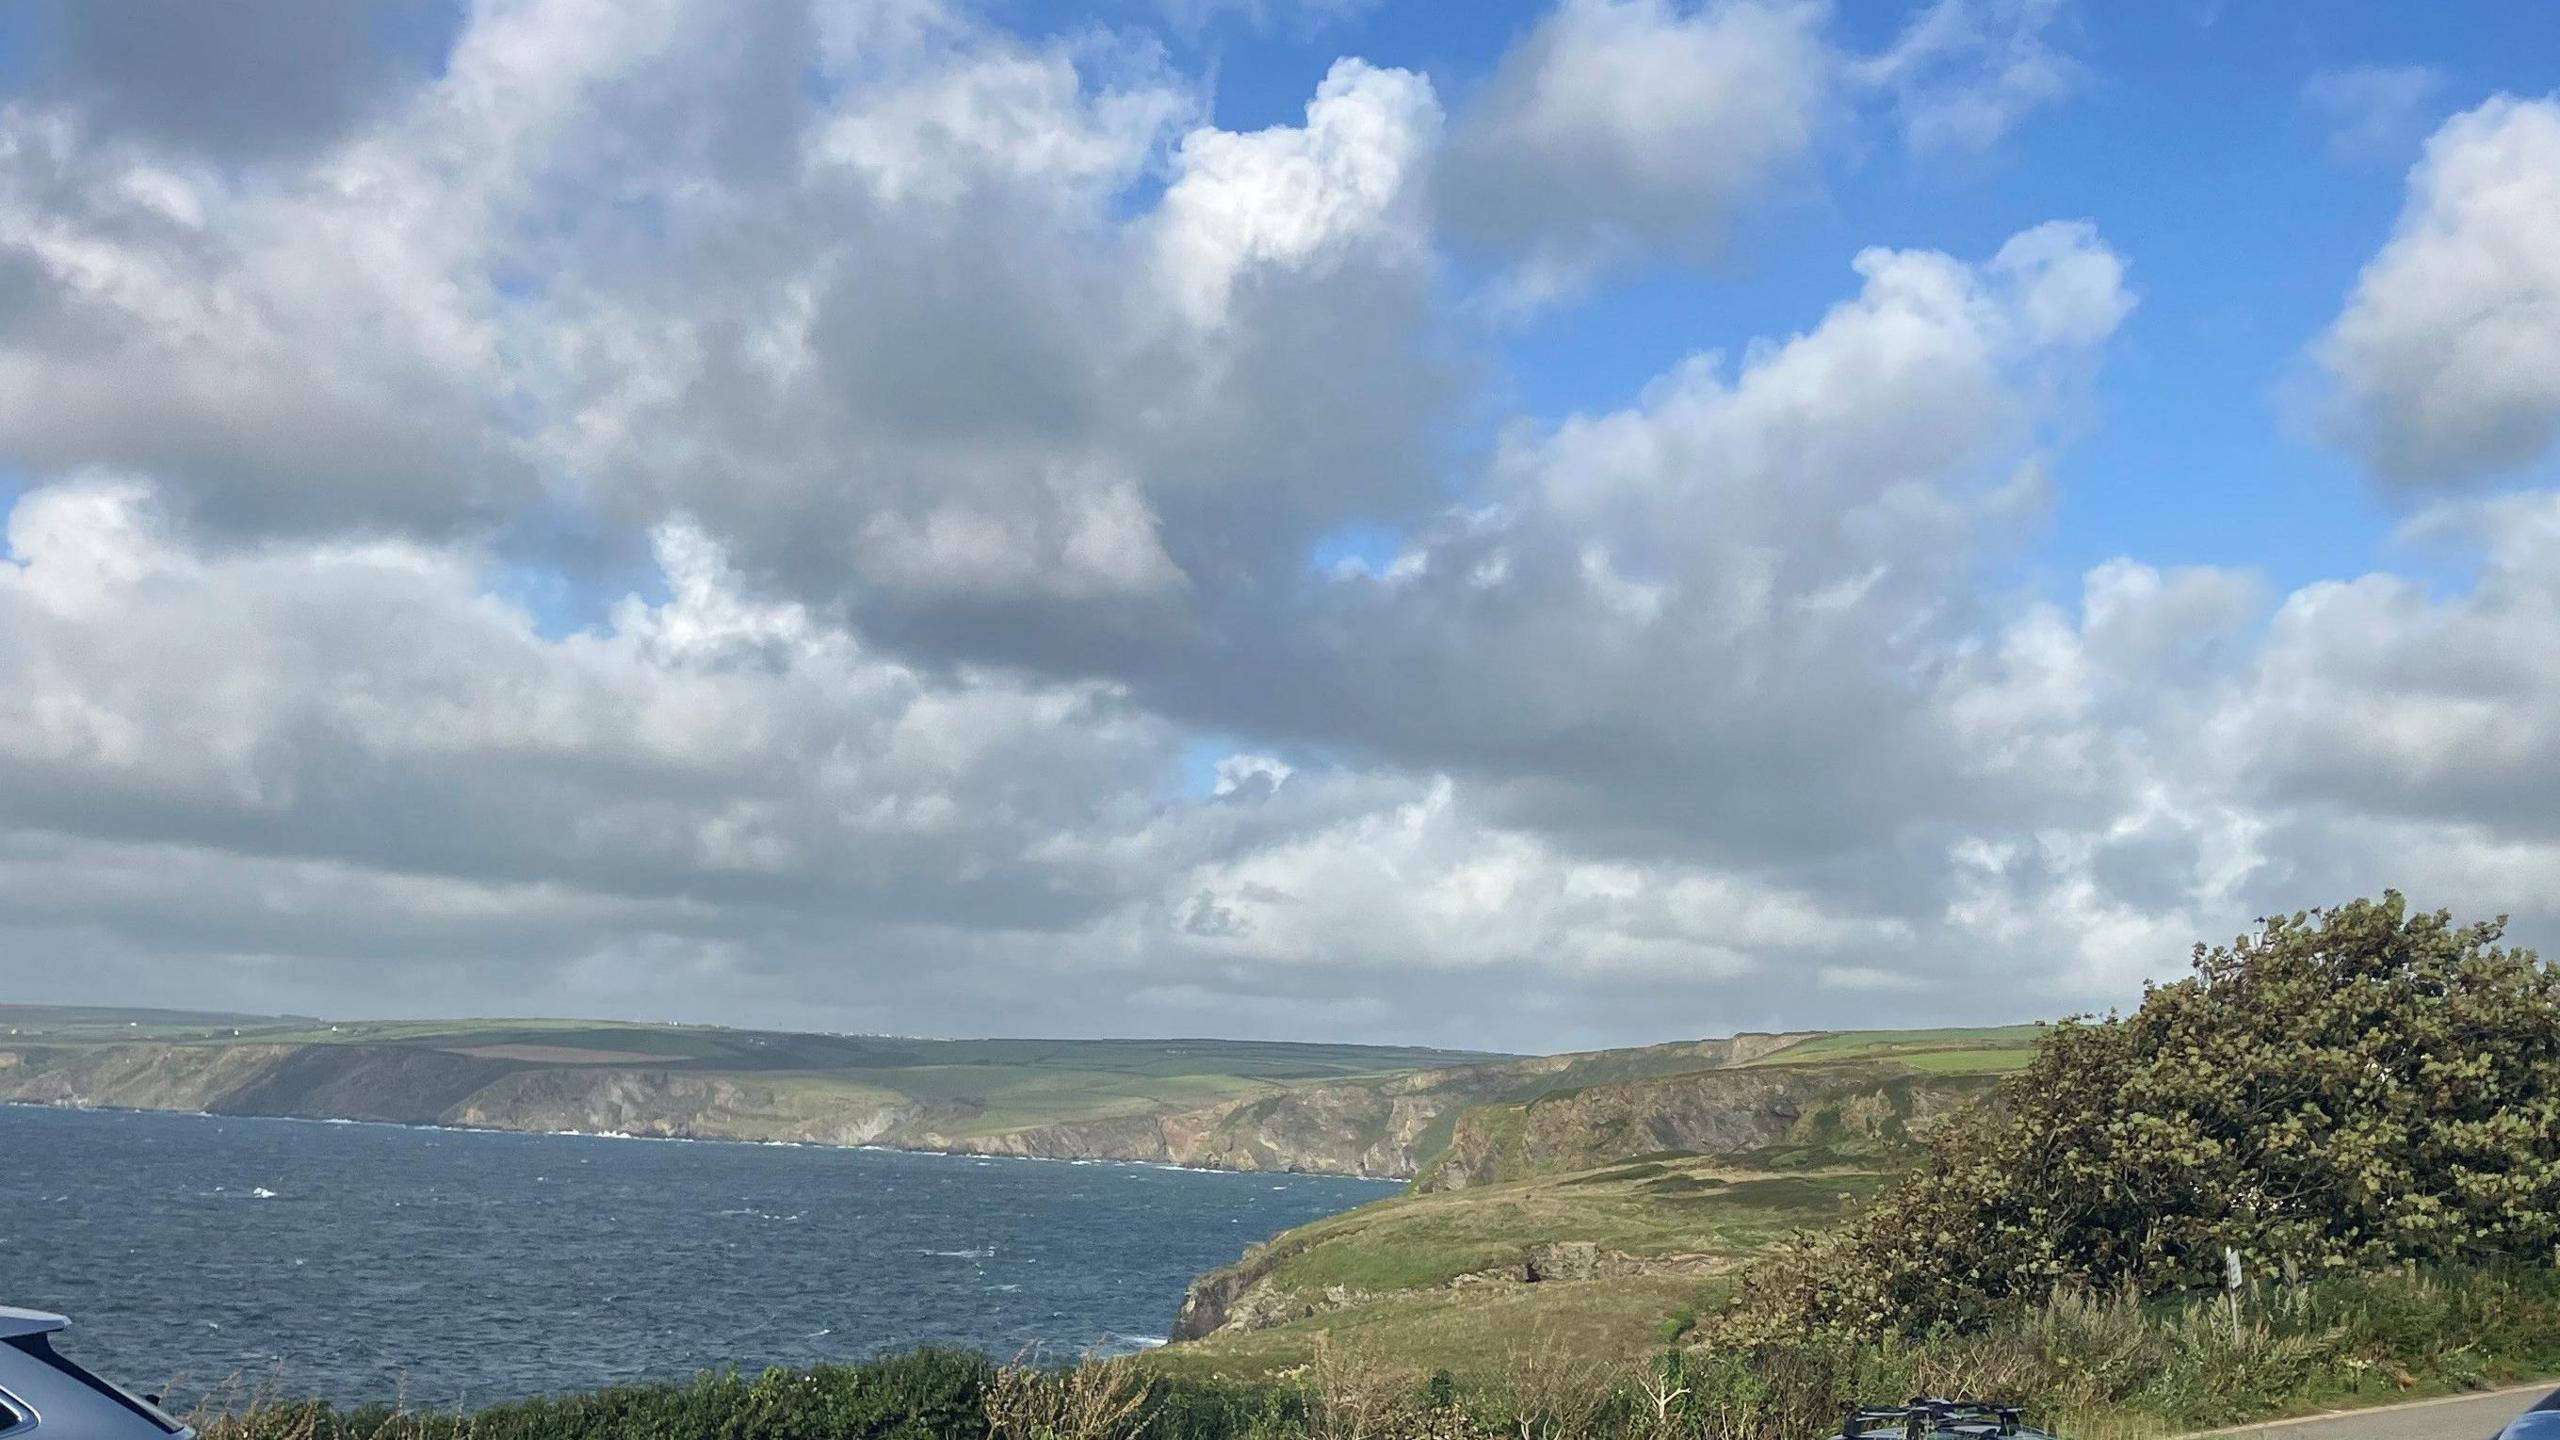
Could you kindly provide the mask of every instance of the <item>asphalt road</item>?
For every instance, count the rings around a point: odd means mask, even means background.
[[[2504,1425],[2536,1403],[2553,1388],[2549,1383],[2441,1400],[2425,1401],[2210,1433],[2228,1440],[2373,1440],[2491,1440]]]

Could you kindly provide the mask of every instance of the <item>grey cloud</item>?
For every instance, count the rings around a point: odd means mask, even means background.
[[[1975,621],[1966,578],[2001,479],[2031,445],[2020,395],[2066,373],[2127,309],[2117,261],[2086,228],[2063,226],[2024,235],[1979,270],[1935,254],[1872,252],[1859,258],[1864,290],[1785,345],[1761,348],[1732,376],[1703,356],[1654,384],[1640,409],[1572,420],[1551,436],[1516,439],[1477,505],[1425,530],[1389,574],[1349,578],[1268,617],[1255,645],[1197,654],[1184,691],[1150,688],[1177,712],[1236,726],[1277,727],[1414,766],[1482,775],[1535,822],[1703,845],[1722,855],[1820,852],[1890,828],[1893,817],[1962,803],[1972,789],[1950,716],[1931,698],[1929,678]]]
[[[1077,821],[1104,824],[1094,797],[1145,788],[1168,762],[1169,734],[1104,691],[938,683],[814,627],[802,611],[739,601],[715,556],[682,534],[663,537],[674,597],[656,608],[626,603],[610,632],[543,641],[526,617],[480,597],[467,563],[402,547],[202,556],[177,544],[138,489],[95,484],[43,490],[20,502],[10,531],[21,565],[0,575],[0,666],[26,680],[0,717],[0,778],[16,823],[128,846],[166,842],[275,861],[341,864],[450,888],[560,886],[607,903],[669,897],[737,915],[775,906],[893,921],[967,916],[980,924],[1052,927],[1120,902],[1120,880],[1069,857],[1043,863],[1036,844]]]
[[[346,134],[435,69],[434,36],[446,27],[448,6],[426,0],[234,0],[212,5],[184,0],[40,0],[23,20],[42,49],[46,91],[77,108],[97,129],[175,151],[245,161],[307,152]]]
[[[2416,581],[2383,573],[2311,585],[2286,598],[2241,690],[2215,714],[2216,735],[2240,757],[2233,764],[2294,804],[2334,799],[2365,811],[2442,824],[2479,823],[2509,837],[2549,842],[2560,832],[2560,582],[2560,504],[2547,492],[2482,503],[2460,520],[2485,551],[2468,592],[2441,598]]]
[[[1738,208],[1811,152],[1830,105],[1833,58],[1818,35],[1826,13],[1818,4],[1730,0],[1689,7],[1666,0],[1566,0],[1515,47],[1463,113],[1444,168],[1439,201],[1458,238],[1516,260],[1518,299],[1536,301],[1580,287],[1601,267],[1666,251],[1692,260],[1714,249]]]
[[[474,299],[486,279],[465,279],[409,217],[340,194],[252,195],[206,173],[167,169],[93,142],[60,116],[16,110],[0,139],[0,267],[32,278],[37,295],[0,339],[0,443],[22,468],[47,473],[105,464],[186,474],[188,508],[236,532],[327,531],[368,524],[427,529],[494,521],[523,499],[529,478],[507,432]]]
[[[1454,239],[1511,266],[1494,297],[1502,306],[1528,308],[1569,296],[1615,266],[1667,259],[1691,264],[1711,257],[1741,216],[1790,181],[1810,176],[1828,138],[1888,113],[1908,149],[1924,155],[1983,149],[2001,140],[2036,110],[2066,96],[2080,73],[2060,43],[2068,26],[2066,0],[1932,0],[1879,54],[1852,54],[1830,37],[1831,8],[1814,0],[1563,0],[1504,56],[1494,75],[1461,107],[1436,195]]]

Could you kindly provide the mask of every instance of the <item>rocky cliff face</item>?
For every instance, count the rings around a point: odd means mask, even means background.
[[[1291,1172],[1402,1179],[1417,1173],[1429,1129],[1448,1109],[1466,1103],[1464,1085],[1432,1086],[1416,1091],[1394,1081],[1312,1086],[1185,1111],[1076,1121],[993,1135],[941,1133],[928,1121],[904,1133],[897,1142],[925,1149],[1063,1159],[1140,1160],[1212,1169]]]
[[[1284,1297],[1268,1284],[1268,1276],[1280,1257],[1267,1246],[1251,1247],[1239,1263],[1200,1275],[1189,1286],[1168,1338],[1176,1342],[1201,1338],[1224,1329],[1252,1329],[1280,1323],[1312,1311],[1312,1306],[1293,1297]]]
[[[1205,1168],[1251,1171],[1273,1170],[1397,1179],[1412,1179],[1447,1144],[1461,1114],[1478,1105],[1542,1094],[1562,1086],[1747,1063],[1806,1038],[1798,1033],[1742,1035],[1614,1051],[1576,1053],[1420,1071],[1402,1075],[1310,1084],[1184,1112],[1065,1123],[996,1136],[942,1134],[923,1127],[896,1141],[928,1149],[1065,1158],[1137,1159]]]
[[[225,1114],[345,1119],[423,1125],[451,1123],[451,1111],[476,1092],[507,1075],[511,1067],[504,1062],[431,1049],[400,1047],[305,1046],[292,1048],[250,1080],[206,1108]]]
[[[895,1093],[845,1087],[813,1097],[784,1085],[725,1075],[587,1066],[527,1069],[508,1061],[408,1045],[153,1045],[0,1051],[0,1102],[205,1112],[234,1115],[363,1120],[531,1131],[619,1132],[638,1135],[859,1144],[881,1141],[914,1117],[916,1107]]]
[[[919,1149],[1063,1159],[1135,1160],[1223,1169],[1411,1179],[1462,1130],[1458,1117],[1481,1104],[1522,1101],[1562,1087],[1742,1063],[1803,1038],[1797,1035],[1750,1035],[1627,1050],[1561,1055],[1299,1085],[1189,1110],[1114,1115],[988,1134],[965,1111],[850,1082],[813,1086],[756,1074],[608,1065],[548,1065],[404,1045],[158,1045],[0,1050],[0,1101],[454,1125],[511,1130],[613,1132],[651,1136],[887,1145]],[[1462,1175],[1485,1168],[1471,1159]]]
[[[286,1045],[187,1047],[145,1044],[73,1049],[0,1052],[0,1101],[53,1105],[194,1111],[218,1111],[231,1096],[254,1086],[305,1047]]]
[[[443,1123],[493,1129],[610,1133],[663,1138],[730,1139],[845,1146],[884,1143],[915,1117],[918,1108],[904,1097],[885,1091],[838,1090],[815,1099],[784,1085],[742,1076],[649,1069],[576,1068],[516,1071],[480,1087],[447,1112]]]
[[[1416,1172],[1429,1127],[1496,1080],[1464,1069],[1287,1091],[1181,1112],[1100,1117],[992,1134],[966,1128],[971,1116],[884,1089],[841,1084],[810,1088],[767,1077],[654,1067],[542,1066],[406,1045],[146,1045],[0,1051],[0,1102],[382,1121],[528,1131],[565,1131],[846,1145],[875,1144],[952,1152],[1064,1159],[1138,1160],[1206,1167],[1406,1178]]]

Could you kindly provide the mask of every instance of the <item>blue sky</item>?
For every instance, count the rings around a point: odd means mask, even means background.
[[[1550,417],[1613,406],[1684,354],[1805,328],[1841,295],[1848,258],[1870,243],[1983,254],[2022,226],[2049,217],[2088,217],[2129,258],[2140,305],[2108,360],[2091,415],[2060,466],[2061,499],[2038,557],[2044,583],[2072,585],[2087,566],[2127,553],[2163,564],[2251,565],[2283,584],[2416,561],[2389,541],[2400,515],[2369,492],[2351,459],[2322,447],[2286,402],[2307,345],[2327,324],[2402,203],[2402,178],[2437,122],[2496,93],[2547,94],[2560,44],[2560,8],[2479,3],[2419,7],[2376,0],[2316,6],[2179,2],[2075,7],[2061,22],[2078,72],[2072,93],[1982,155],[1910,156],[1873,143],[1827,158],[1817,179],[1738,226],[1726,257],[1710,267],[1663,266],[1581,304],[1542,315],[1500,337],[1506,392],[1525,411]],[[1459,95],[1545,7],[1509,2],[1393,4],[1321,25],[1222,23],[1170,42],[1185,62],[1215,64],[1218,120],[1233,129],[1290,122],[1336,54],[1425,68]],[[2374,144],[2338,140],[2344,121],[2308,97],[2318,76],[2359,67],[2421,67],[2436,76],[2426,99]],[[1886,46],[1908,7],[1853,3],[1841,7],[1844,32],[1871,50]]]
[[[1981,254],[2024,225],[2049,217],[2089,218],[2130,261],[2138,302],[2069,438],[2050,524],[2016,561],[2015,581],[2069,602],[2085,569],[2124,554],[2162,565],[2246,566],[2284,587],[2376,569],[2418,570],[2458,590],[2464,565],[2394,538],[2407,509],[2373,493],[2351,458],[2322,443],[2306,401],[2305,349],[2327,324],[2402,204],[2402,178],[2437,122],[2494,94],[2539,95],[2552,89],[2560,10],[2529,5],[2410,6],[2375,0],[2311,7],[2181,0],[2176,3],[2071,7],[2056,26],[2074,67],[2070,94],[1982,153],[1911,155],[1874,141],[1846,146],[1775,203],[1735,224],[1714,264],[1652,266],[1574,304],[1489,329],[1502,420],[1611,409],[1682,356],[1804,329],[1840,296],[1849,257],[1871,243]],[[1217,122],[1237,130],[1292,123],[1322,73],[1344,52],[1428,71],[1453,99],[1478,83],[1548,8],[1534,2],[1365,5],[1315,19],[1230,14],[1155,31],[1179,65],[1213,76]],[[2424,71],[2421,99],[2354,135],[2355,114],[2319,102],[2321,77],[2367,68]],[[1840,7],[1840,31],[1857,49],[1884,50],[1911,7],[1868,2]],[[1391,559],[1398,531],[1362,522],[1321,544],[1310,563]],[[994,8],[1027,28],[1150,22],[1151,5],[1093,16],[1047,5]]]
[[[2560,11],[2547,6],[1955,0],[911,0],[33,1],[0,20],[0,980],[6,994],[337,1014],[608,1013],[926,1033],[1242,1034],[1547,1049],[1798,1025],[2034,1018],[2122,1002],[2256,915],[2395,888],[2553,940],[2560,927]]]

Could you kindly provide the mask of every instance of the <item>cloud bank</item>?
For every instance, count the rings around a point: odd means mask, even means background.
[[[2026,1017],[2115,1002],[2249,915],[2397,883],[2452,904],[2526,909],[2560,872],[2560,502],[2542,490],[2442,499],[2410,522],[2475,566],[2458,593],[2379,573],[2278,590],[2254,574],[2111,559],[2044,599],[2007,579],[2047,509],[2088,387],[2140,307],[2141,261],[2067,215],[1962,255],[1883,244],[1840,258],[1837,298],[1777,332],[1704,343],[1614,405],[1452,441],[1493,392],[1451,256],[1493,253],[1548,304],[1636,262],[1684,264],[1845,128],[1926,148],[1990,143],[2068,87],[2053,6],[1936,4],[1862,60],[1814,5],[1566,0],[1473,87],[1346,55],[1278,125],[1236,130],[1140,30],[1023,37],[926,0],[860,7],[487,0],[426,67],[314,47],[231,132],[136,106],[157,58],[72,46],[0,112],[0,463],[15,477],[0,568],[0,986],[23,999],[129,998],[345,1013],[564,1012],[929,1032],[1229,1033],[1554,1048],[1765,1026]],[[2549,247],[2560,132],[2550,101],[2499,100],[2452,119],[2410,177],[2407,211],[2312,352],[2334,379],[2337,432],[2395,494],[2538,465],[2560,420]],[[1365,558],[1322,560],[1345,531],[1388,537]]]

